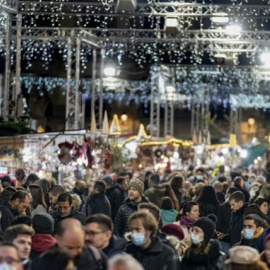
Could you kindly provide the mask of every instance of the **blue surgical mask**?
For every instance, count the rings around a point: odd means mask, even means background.
[[[192,244],[197,245],[198,245],[204,240],[200,239],[199,235],[192,232],[191,232],[190,236],[191,238]]]
[[[143,246],[145,243],[146,242],[145,235],[144,233],[132,233],[131,236],[132,243],[137,246]]]
[[[243,234],[244,238],[247,239],[253,239],[255,232],[253,229],[244,229]]]

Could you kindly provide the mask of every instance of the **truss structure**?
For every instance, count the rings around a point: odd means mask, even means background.
[[[180,17],[213,17],[218,16],[217,13],[227,13],[229,17],[239,17],[259,19],[261,18],[265,19],[270,18],[269,5],[234,5],[214,4],[212,5],[206,4],[176,2],[156,2],[154,1],[150,3],[138,3],[138,7],[132,16],[149,17],[167,16],[172,15]],[[19,7],[18,9],[21,14],[37,16],[35,15],[52,15],[69,16],[73,15],[80,16],[98,16],[121,17],[130,17],[131,13],[115,13],[116,7],[114,3],[92,2],[79,2],[69,1],[65,2],[45,1],[40,2],[38,1],[19,1]]]
[[[0,0],[0,10],[2,10],[8,13],[15,14],[18,12],[18,4],[19,4],[17,0]]]

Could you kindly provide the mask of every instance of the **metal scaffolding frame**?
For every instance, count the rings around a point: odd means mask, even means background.
[[[241,143],[241,127],[240,123],[242,122],[242,108],[238,107],[240,108],[231,108],[230,113],[230,133],[236,135],[236,139],[238,143]]]
[[[18,11],[22,14],[35,16],[38,15],[58,15],[62,17],[75,15],[91,17],[96,16],[119,17],[131,17],[129,15],[143,17],[156,17],[172,15],[180,17],[192,17],[196,18],[205,17],[215,17],[219,16],[218,13],[227,13],[229,17],[234,17],[260,19],[265,19],[270,18],[269,7],[267,4],[263,5],[253,5],[243,4],[239,5],[217,4],[201,4],[195,3],[173,2],[159,2],[153,1],[150,3],[137,3],[137,9],[132,13],[119,13],[115,12],[116,8],[116,4],[107,2],[105,5],[103,2],[80,2],[70,1],[66,2],[36,1],[19,1]]]
[[[210,91],[207,85],[202,85],[202,90],[199,92],[193,95],[192,99],[191,108],[191,136],[193,137],[194,143],[203,144],[210,144],[210,139],[211,141],[210,134],[209,124],[210,118],[210,111],[209,107],[210,103]]]

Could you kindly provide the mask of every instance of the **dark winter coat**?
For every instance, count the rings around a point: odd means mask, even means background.
[[[107,247],[102,250],[103,252],[107,257],[109,259],[114,256],[118,254],[123,254],[125,252],[126,248],[126,240],[122,238],[118,237],[114,235],[113,235],[110,240],[109,246]]]
[[[216,269],[216,266],[220,257],[220,246],[218,241],[216,240],[211,240],[209,244],[210,244],[209,250],[206,254],[196,253],[193,251],[187,250],[185,255],[182,260],[181,265],[181,269],[184,270],[212,270]]]
[[[111,217],[111,206],[109,201],[106,195],[104,194],[98,193],[100,194],[95,194],[90,196],[86,204],[82,209],[82,211],[86,216],[87,217],[91,215],[98,214],[102,213],[110,217]]]
[[[210,214],[215,214],[218,218],[218,215],[220,210],[220,206],[218,205],[208,204],[204,204],[202,201],[200,204],[199,202],[200,216],[201,217],[205,217],[209,215]]]
[[[216,230],[224,234],[227,234],[230,227],[231,215],[232,212],[231,207],[229,202],[224,202],[220,207],[219,213],[218,216],[217,226]]]
[[[14,209],[12,209],[9,203],[5,203],[0,209],[1,215],[1,227],[3,232],[9,227],[10,227],[13,220],[16,217],[17,213]]]
[[[270,227],[267,228],[263,230],[265,231],[258,237],[258,238],[255,244],[255,248],[257,249],[259,253],[263,252],[265,249],[265,240],[268,234],[270,234]]]
[[[251,239],[245,239],[243,236],[241,240],[241,241],[235,244],[235,246],[240,246],[238,245],[243,246],[248,246],[254,248],[256,247],[256,243],[258,239],[259,238]]]
[[[125,233],[129,231],[128,222],[128,220],[132,213],[136,212],[138,209],[138,205],[139,203],[135,203],[128,198],[127,198],[121,206],[118,211],[114,222],[114,234],[121,237],[124,237]],[[140,203],[145,202],[149,202],[148,201],[145,197],[142,196],[142,200]]]
[[[132,243],[128,244],[126,252],[129,254],[131,254],[134,258],[140,262],[145,270],[176,270],[177,268],[178,258],[174,257],[174,252],[169,246],[164,244],[158,237],[155,237],[152,243],[149,248],[145,249],[142,249],[141,247],[133,245]]]
[[[231,247],[237,243],[240,242],[241,238],[241,233],[243,229],[244,216],[245,206],[243,206],[243,207],[236,211],[231,213],[231,218],[230,227],[228,233],[222,240],[223,241],[230,243],[230,247]]]
[[[122,192],[121,191],[118,184],[116,182],[112,187],[106,190],[106,195],[110,203],[111,207],[111,216],[112,220],[114,220],[118,210],[122,204],[125,199]]]
[[[82,225],[85,225],[86,221],[86,216],[82,213],[78,211],[77,212],[73,206],[72,207],[71,211],[69,215],[64,217],[61,216],[59,211],[58,210],[54,211],[51,215],[53,217],[54,221],[54,232],[56,232],[57,227],[59,223],[63,220],[67,218],[72,218],[76,219],[81,222]]]
[[[146,197],[150,202],[154,204],[160,208],[161,206],[162,200],[164,196],[165,190],[166,190],[164,186],[160,186],[156,185],[152,187],[151,187],[144,193]]]
[[[86,247],[83,247],[82,253],[78,256],[76,256],[74,263],[76,267],[77,270],[106,270],[107,268],[107,260],[104,254],[97,249],[92,247],[98,253],[100,258],[98,262],[93,252],[90,248],[85,246]],[[40,259],[42,255],[42,253],[37,259],[33,261],[32,268],[32,270],[37,270],[39,269]],[[56,244],[55,246],[50,249],[52,250],[58,247],[57,246]]]
[[[29,260],[27,260],[27,262],[23,264],[23,270],[31,270],[32,268],[32,262],[29,258]]]

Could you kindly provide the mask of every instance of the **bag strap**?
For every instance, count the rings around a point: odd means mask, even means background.
[[[89,248],[94,256],[95,259],[98,265],[98,269],[100,270],[104,270],[102,258],[100,251],[96,248],[92,246],[89,245]]]

